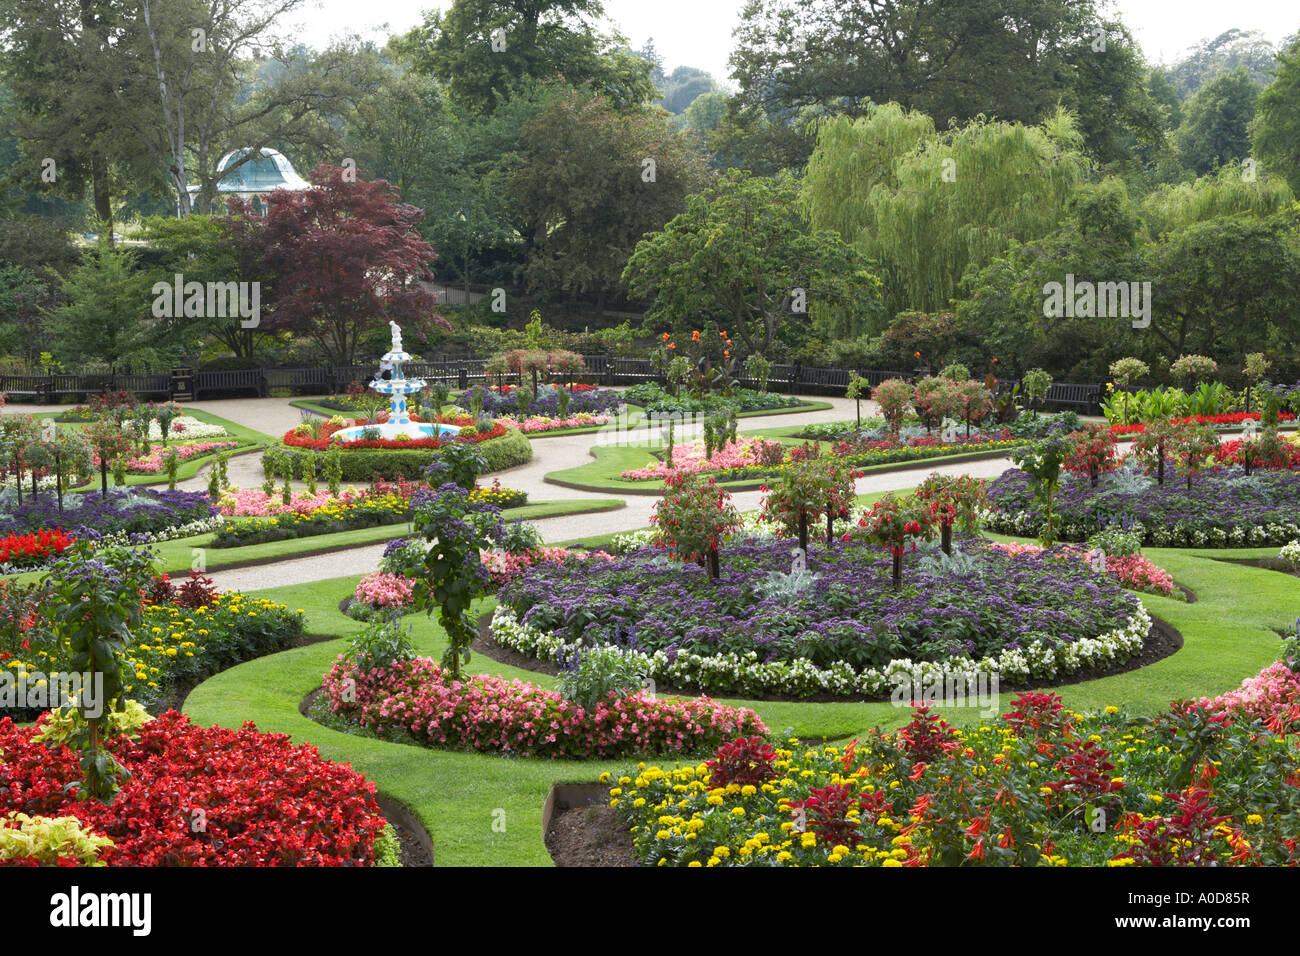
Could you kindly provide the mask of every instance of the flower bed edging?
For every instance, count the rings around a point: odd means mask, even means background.
[[[1140,652],[1153,622],[1145,607],[1140,606],[1127,626],[1094,638],[1088,638],[1054,649],[1039,645],[1026,650],[1005,650],[997,657],[986,657],[977,661],[917,662],[907,659],[895,659],[887,667],[858,670],[845,663],[822,669],[804,660],[763,663],[756,652],[704,656],[680,650],[671,661],[662,649],[646,657],[647,676],[665,683],[721,693],[814,695],[821,693],[873,696],[883,695],[899,684],[925,685],[959,675],[968,679],[996,674],[1009,681],[1056,678],[1084,668],[1120,662]],[[572,655],[581,646],[565,641],[556,635],[521,622],[510,608],[498,606],[492,617],[492,632],[496,641],[504,647],[535,658],[552,659],[561,654]]]

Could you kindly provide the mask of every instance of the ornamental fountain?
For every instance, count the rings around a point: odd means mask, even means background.
[[[445,424],[412,421],[407,410],[407,396],[418,392],[426,387],[425,379],[406,379],[403,370],[404,363],[412,360],[412,356],[403,349],[400,327],[394,321],[389,322],[392,331],[391,350],[381,357],[381,363],[392,365],[391,377],[387,380],[377,377],[368,386],[377,393],[389,395],[391,407],[387,423],[360,425],[341,429],[333,434],[333,439],[344,443],[373,438],[391,440],[401,435],[413,439],[434,438],[459,432],[459,427]]]

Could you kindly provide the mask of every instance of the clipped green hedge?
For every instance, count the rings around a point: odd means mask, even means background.
[[[370,482],[376,474],[389,481],[398,478],[417,480],[423,477],[422,471],[433,459],[437,451],[425,449],[361,449],[349,450],[345,446],[341,457],[342,480],[346,482]],[[533,457],[532,443],[517,429],[509,429],[505,435],[482,443],[477,447],[488,463],[485,473],[492,473],[528,463]],[[289,452],[315,455],[317,475],[320,476],[324,453],[289,447]],[[266,455],[262,459],[264,474],[266,469]]]

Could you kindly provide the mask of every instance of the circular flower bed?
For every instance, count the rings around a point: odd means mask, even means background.
[[[36,726],[18,727],[8,717],[0,721],[0,813],[20,812],[32,816],[77,818],[83,830],[113,842],[97,851],[98,862],[112,866],[372,866],[385,821],[375,801],[374,786],[348,767],[322,759],[315,747],[291,745],[288,735],[260,733],[249,723],[239,730],[195,727],[184,714],[169,711],[140,727],[137,740],[122,734],[104,744],[131,774],[112,804],[77,800],[77,785],[82,777],[76,752],[62,745],[49,746],[33,739],[49,718],[44,715]]]
[[[926,681],[954,674],[998,673],[1003,681],[1056,677],[1086,667],[1106,667],[1139,652],[1152,622],[1136,596],[1061,549],[1013,554],[976,540],[966,540],[963,567],[949,567],[938,554],[909,554],[903,588],[893,588],[891,556],[857,538],[827,548],[810,548],[806,570],[791,570],[791,539],[727,547],[718,580],[712,582],[704,569],[638,550],[612,562],[589,562],[578,576],[562,566],[539,564],[502,588],[492,629],[498,642],[519,652],[550,659],[586,644],[620,644],[646,656],[648,675],[664,683],[719,692],[797,695],[829,694],[880,695],[902,680]]]
[[[1102,476],[1094,489],[1087,479],[1067,475],[1054,499],[1054,530],[1060,540],[1081,541],[1109,525],[1121,524],[1143,535],[1143,544],[1166,547],[1238,547],[1283,544],[1300,535],[1300,471],[1268,469],[1246,476],[1239,468],[1229,467],[1198,474],[1189,489],[1185,481],[1171,476],[1162,484],[1126,469]],[[1022,536],[1038,536],[1044,523],[1042,509],[1029,488],[1029,477],[1019,469],[1010,469],[986,487],[991,513],[985,524],[990,530]]]
[[[337,715],[379,734],[410,735],[425,745],[531,757],[572,757],[582,759],[644,753],[694,752],[711,749],[733,736],[768,732],[761,720],[749,709],[728,706],[705,699],[661,700],[639,693],[627,696],[612,695],[590,711],[554,692],[520,681],[481,674],[457,680],[427,656],[395,661],[387,666],[363,669],[341,655],[322,681],[329,708]]]

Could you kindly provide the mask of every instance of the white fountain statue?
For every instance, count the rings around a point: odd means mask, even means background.
[[[342,429],[334,433],[333,439],[345,443],[373,437],[391,440],[403,436],[413,439],[419,439],[458,433],[458,426],[435,423],[413,422],[408,413],[406,397],[425,389],[426,383],[423,379],[406,379],[402,365],[413,357],[404,351],[400,328],[395,321],[389,321],[392,332],[391,350],[381,357],[382,368],[391,365],[392,369],[389,379],[376,378],[369,383],[371,390],[390,396],[390,412],[387,422],[377,425],[361,425]]]

